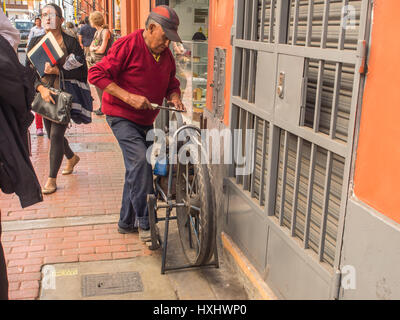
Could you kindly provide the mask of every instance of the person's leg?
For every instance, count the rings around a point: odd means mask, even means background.
[[[111,117],[107,117],[107,121],[119,143],[123,154],[126,171],[125,178],[124,194],[123,203],[121,209],[121,214],[120,221],[126,223],[131,223],[130,226],[134,223],[134,213],[136,213],[138,221],[139,227],[145,230],[149,230],[149,225],[147,205],[147,194],[154,194],[153,185],[153,180],[151,164],[147,162],[146,155],[148,143],[146,143],[146,137],[145,132],[141,130],[136,125],[129,121],[121,118]],[[133,209],[132,211],[128,205],[128,199],[129,199]]]
[[[37,131],[36,132],[38,136],[42,136],[44,135],[43,130],[43,121],[42,116],[36,113],[35,114],[35,119],[36,127]]]
[[[65,168],[62,172],[63,175],[67,175],[72,174],[73,170],[76,165],[80,160],[80,157],[73,152],[70,147],[69,144],[68,140],[64,137],[63,141],[64,145],[64,154],[68,160]]]
[[[68,125],[63,125],[55,123],[56,122],[51,122],[50,145],[50,172],[49,177],[56,178],[63,159],[64,153],[64,136],[67,126]]]
[[[128,172],[126,169],[125,174],[125,178],[120,212],[120,218],[118,224],[118,229],[122,231],[133,231],[135,224],[135,217],[136,215],[133,208],[131,201],[131,193],[129,184],[127,176],[128,176]],[[107,116],[106,119],[111,128],[111,121],[112,117]]]
[[[51,124],[52,122],[44,118],[43,119],[43,120],[46,131],[48,139],[50,139],[51,129]]]
[[[136,231],[137,227],[136,214],[134,211],[131,200],[131,194],[129,184],[127,177],[128,175],[128,171],[126,171],[125,176],[125,180],[122,198],[122,201],[120,213],[120,219],[118,223],[118,229],[120,233],[128,233]]]
[[[44,119],[44,124],[46,128],[47,133],[50,140],[50,150],[49,154],[50,168],[49,177],[47,181],[43,190],[43,194],[48,194],[52,193],[56,191],[56,180],[59,169],[61,165],[65,150],[64,147],[64,135],[68,125],[61,125],[46,119]]]
[[[96,90],[99,98],[100,104],[99,109],[98,109],[93,112],[97,115],[103,115],[103,113],[101,109],[102,105],[102,102],[103,90],[99,89],[101,88],[96,87]]]

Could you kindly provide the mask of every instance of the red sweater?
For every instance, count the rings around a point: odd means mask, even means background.
[[[175,76],[176,70],[175,61],[170,50],[168,48],[163,51],[157,63],[152,54],[145,43],[143,36],[143,30],[137,30],[115,42],[103,59],[94,66],[89,69],[88,81],[103,90],[111,83],[114,82],[120,87],[131,93],[146,97],[151,103],[162,104],[164,97],[168,99],[173,92],[178,92],[180,95],[179,82]],[[102,99],[102,111],[107,115],[121,117],[141,125],[152,125],[159,111],[160,110],[138,110],[115,97],[105,92]]]

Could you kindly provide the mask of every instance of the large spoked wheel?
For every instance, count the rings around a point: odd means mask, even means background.
[[[176,203],[184,205],[176,207],[178,228],[183,250],[189,262],[193,265],[201,265],[207,263],[211,258],[213,254],[215,246],[215,222],[213,209],[213,199],[211,185],[207,165],[203,164],[192,164],[178,164],[177,174]]]

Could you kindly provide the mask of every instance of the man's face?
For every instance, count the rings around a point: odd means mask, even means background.
[[[62,18],[57,16],[56,10],[52,7],[50,6],[46,6],[48,7],[43,8],[42,13],[43,27],[44,27],[46,31],[60,29],[63,22]]]
[[[35,25],[38,27],[41,27],[41,19],[36,19],[35,21]]]
[[[166,37],[165,33],[160,25],[156,25],[152,24],[149,26],[149,30],[150,38],[149,36],[150,47],[151,51],[155,54],[160,54],[169,46],[170,42],[170,40]]]

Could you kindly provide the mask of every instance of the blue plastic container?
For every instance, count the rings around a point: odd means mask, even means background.
[[[161,159],[157,158],[154,168],[154,175],[161,176],[167,176],[168,170],[168,160],[165,158]]]

